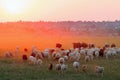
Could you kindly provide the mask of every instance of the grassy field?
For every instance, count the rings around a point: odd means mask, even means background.
[[[117,56],[112,58],[113,59],[107,60],[104,58],[100,58],[91,62],[89,62],[87,63],[88,67],[88,72],[87,74],[83,72],[82,72],[81,68],[79,68],[79,72],[75,72],[72,66],[72,63],[68,62],[66,63],[68,66],[68,70],[64,73],[58,73],[54,68],[53,71],[49,71],[47,68],[49,62],[52,62],[52,60],[44,60],[43,65],[41,67],[38,65],[32,65],[27,63],[29,62],[24,62],[20,59],[14,58],[5,58],[1,57],[0,60],[0,80],[120,80],[120,55]],[[92,67],[96,65],[99,65],[105,67],[104,75],[103,77],[99,76],[96,75],[94,71],[94,67]],[[80,61],[80,62],[81,65],[86,63],[83,60],[82,58]],[[53,63],[55,64],[56,62],[54,61]]]
[[[114,57],[111,59],[107,61],[105,58],[100,58],[94,61],[90,62],[87,63],[88,67],[88,72],[87,74],[83,72],[82,71],[80,67],[79,70],[80,68],[79,72],[75,72],[72,66],[72,63],[68,62],[66,63],[68,66],[68,70],[64,73],[58,73],[55,69],[52,71],[48,71],[47,67],[49,62],[51,62],[51,60],[45,60],[43,61],[43,65],[41,67],[37,65],[31,65],[27,63],[29,62],[23,62],[20,57],[19,59],[16,58],[4,58],[3,56],[6,50],[2,50],[2,46],[1,45],[0,56],[0,80],[120,80],[120,53],[118,56]],[[85,39],[78,38],[74,38],[74,36],[71,40],[71,38],[67,38],[63,40],[61,38],[61,41],[55,41],[58,42],[63,43],[63,48],[68,48],[72,47],[72,42],[83,42],[92,43],[90,42],[97,44],[96,46],[103,46],[105,42],[114,43],[119,47],[120,47],[120,41],[119,43],[120,37],[116,38],[84,38]],[[95,72],[94,71],[94,67],[95,65],[99,65],[105,67],[104,75],[103,77],[99,76],[96,76]],[[51,47],[55,47],[55,44],[52,44],[52,41],[50,41],[43,45],[48,45],[47,47]],[[10,47],[13,49],[11,51],[14,52],[15,45],[14,48],[8,45],[6,42],[7,45],[4,45],[8,47],[8,51]],[[20,46],[24,48],[22,49],[21,50],[21,56],[23,52],[24,53],[23,49],[27,46]],[[81,59],[80,62],[81,65],[85,63],[83,59]],[[40,43],[39,45],[36,46],[38,46],[42,49],[42,45]],[[35,44],[35,45],[39,43],[39,42]],[[47,43],[51,43],[49,45]],[[54,64],[57,62],[53,62]],[[43,50],[45,46],[44,47],[43,48]]]

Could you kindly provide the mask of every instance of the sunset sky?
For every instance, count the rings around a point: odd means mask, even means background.
[[[108,20],[112,21],[115,20],[119,20],[120,18],[120,0],[0,0],[0,22],[9,21],[16,21],[20,20],[29,21],[37,21],[41,20],[48,21],[59,21],[74,20],[72,21],[82,20],[93,21],[93,20],[97,21]]]

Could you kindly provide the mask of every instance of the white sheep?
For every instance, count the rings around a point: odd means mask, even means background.
[[[80,56],[81,56],[79,52],[76,52],[74,56],[75,56],[75,60],[78,61],[80,60]]]
[[[41,59],[38,59],[37,62],[37,64],[41,66],[43,62]]]
[[[92,48],[87,50],[87,55],[89,55],[90,59],[93,60],[94,58],[93,54],[95,50],[96,49]]]
[[[96,66],[95,68],[95,72],[98,74],[96,75],[101,74],[102,78],[103,76],[104,67]]]
[[[120,48],[117,48],[116,50],[118,55],[119,53],[120,55]]]
[[[29,56],[29,62],[30,60],[29,64],[30,63],[36,64],[37,60],[35,57],[31,56]]]
[[[60,71],[61,69],[61,64],[56,64],[55,66],[55,70]]]
[[[45,50],[43,53],[44,57],[48,58],[49,60],[50,58],[49,50]]]
[[[108,58],[112,56],[112,55],[111,51],[107,51],[106,54],[106,59],[110,59]]]
[[[91,61],[90,60],[90,59],[89,55],[86,55],[85,58],[85,62]]]
[[[67,70],[68,66],[64,64],[61,64],[61,71],[63,71]]]
[[[69,58],[68,57],[68,56],[65,56],[63,57],[66,62]]]
[[[95,55],[98,59],[99,55],[99,51],[95,51]]]
[[[113,56],[116,56],[117,55],[117,51],[116,48],[111,48],[111,52]]]
[[[105,52],[106,54],[106,59],[108,59],[113,56],[116,56],[118,52],[116,48],[106,48]]]
[[[80,53],[80,54],[85,56],[87,52],[87,50],[83,48],[81,48]]]
[[[73,52],[71,52],[70,51],[69,56],[70,61],[75,61],[76,59],[75,53],[76,54],[77,53]]]
[[[60,53],[56,53],[55,55],[55,59],[59,59],[61,56],[61,54]]]
[[[58,64],[64,64],[65,62],[64,58],[60,57],[62,58],[59,58],[58,62],[60,63]]]
[[[73,67],[75,68],[76,72],[77,72],[80,66],[80,63],[78,62],[73,62]]]

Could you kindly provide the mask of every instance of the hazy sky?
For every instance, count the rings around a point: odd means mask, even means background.
[[[50,21],[72,20],[76,21],[77,20],[85,20],[90,21],[94,20],[97,21],[108,20],[112,21],[118,19],[116,20],[120,20],[120,0],[0,0],[0,21],[16,21],[20,20],[35,21],[39,20]]]

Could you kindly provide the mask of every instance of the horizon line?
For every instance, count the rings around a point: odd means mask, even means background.
[[[57,21],[51,20],[46,21],[48,20],[33,20],[35,21],[29,20],[23,20],[11,21],[0,21],[0,23],[7,23],[12,22],[10,23],[15,22],[113,22],[120,21],[120,20],[116,20],[118,19],[114,20],[103,20],[99,21],[95,20],[97,21],[93,20],[55,20]]]

